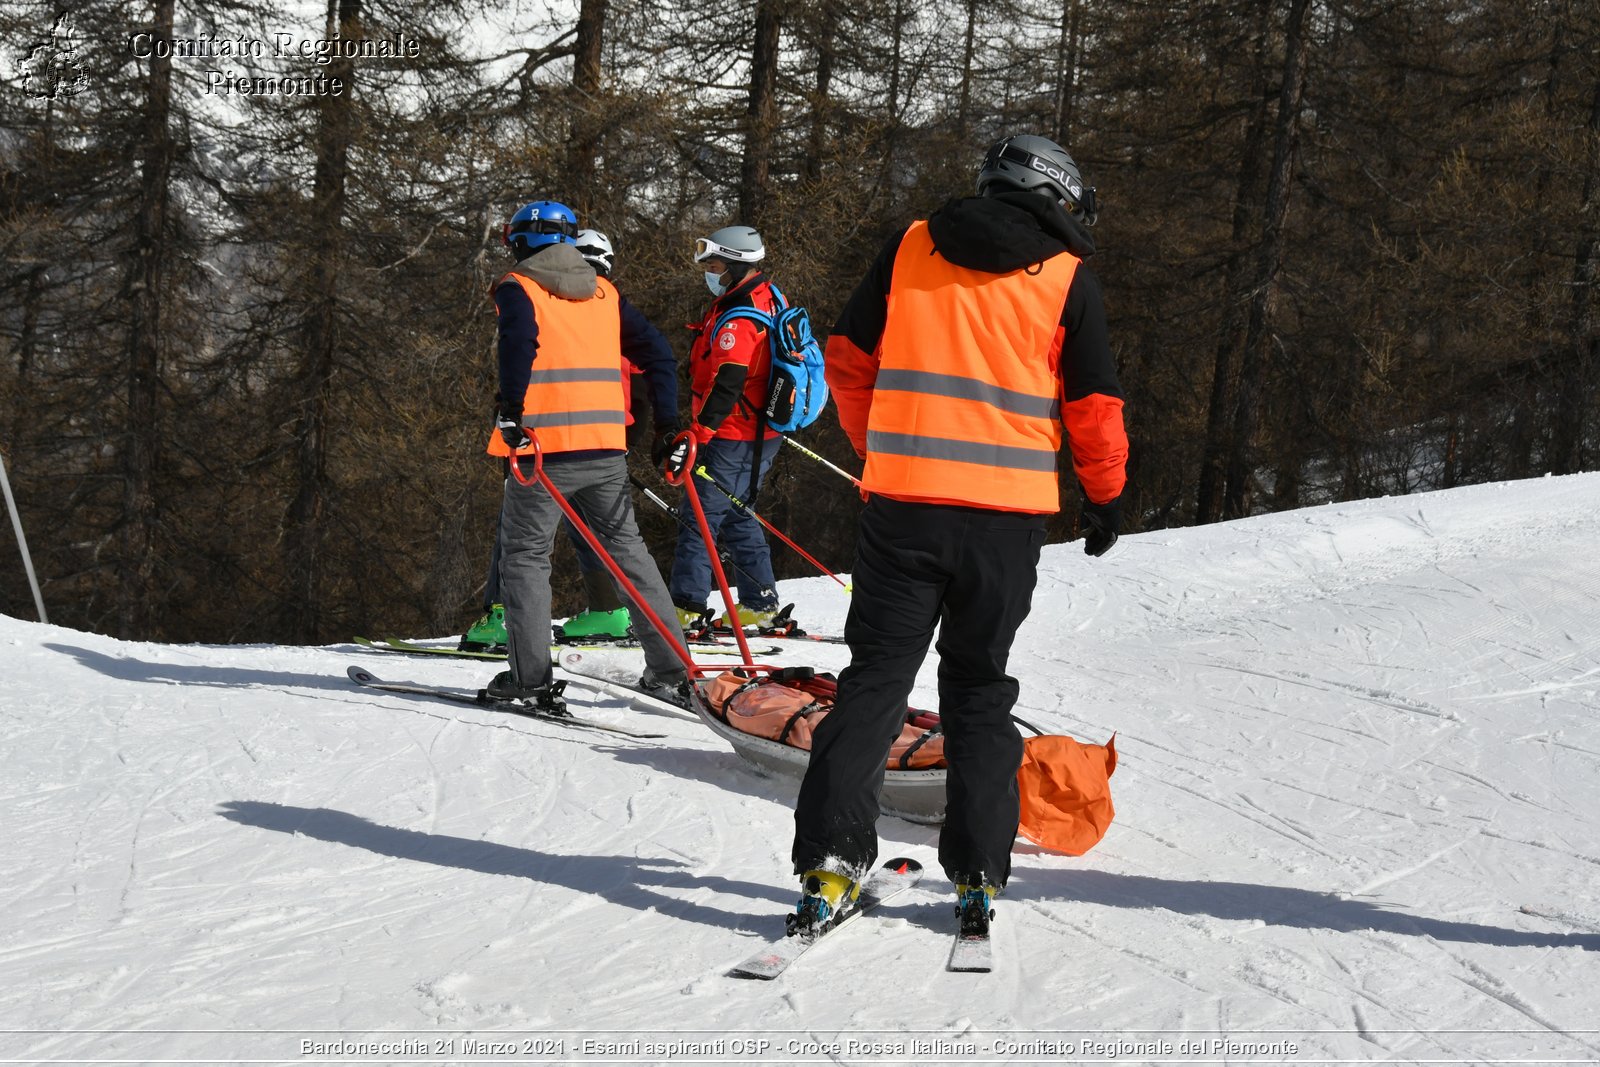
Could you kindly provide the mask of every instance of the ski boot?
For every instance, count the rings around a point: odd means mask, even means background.
[[[958,899],[955,911],[959,921],[959,933],[961,937],[987,937],[994,914],[992,902],[998,890],[991,886],[983,884],[970,885],[959,882],[956,887]]]
[[[805,637],[806,633],[791,616],[795,605],[790,603],[774,613],[767,613],[770,617],[757,627],[757,633],[761,636],[784,637]]]
[[[738,621],[737,625],[741,627],[754,627],[760,629],[769,626],[777,614],[776,609],[754,609],[738,603],[736,610]],[[725,613],[716,620],[716,628],[731,631],[733,627],[728,615]]]
[[[565,623],[555,627],[556,638],[561,641],[598,640],[606,641],[627,639],[631,633],[629,612],[625,607],[609,611],[586,610],[574,616]]]
[[[702,606],[686,606],[682,604],[675,604],[676,615],[680,626],[688,638],[692,640],[702,639],[708,635],[713,627],[710,610]]]
[[[786,917],[786,935],[809,939],[820,936],[850,913],[860,891],[859,884],[845,875],[825,870],[811,870],[801,877],[802,895],[794,913]]]
[[[564,679],[544,686],[524,686],[516,682],[511,671],[507,670],[496,675],[483,692],[490,700],[523,702],[544,715],[563,716],[569,714],[563,694],[567,683]]]
[[[485,652],[505,652],[507,645],[503,604],[496,603],[491,606],[483,616],[471,625],[458,644],[458,651]]]
[[[687,710],[693,710],[689,690],[690,682],[686,674],[681,671],[676,675],[658,675],[647,668],[634,687],[639,691],[655,699],[670,703]]]

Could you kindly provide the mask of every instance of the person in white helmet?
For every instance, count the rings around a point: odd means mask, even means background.
[[[621,308],[631,334],[648,341],[622,361],[628,445],[635,448],[640,442],[647,419],[646,409],[653,413],[654,435],[671,437],[678,432],[676,361],[664,336],[629,302]],[[585,594],[585,609],[556,628],[558,638],[565,641],[624,639],[630,635],[631,623],[629,612],[607,568],[570,523],[562,523],[577,557]],[[579,231],[575,238],[577,250],[601,278],[611,279],[615,253],[610,239],[602,232],[588,227]],[[644,389],[633,388],[642,377]]]
[[[724,227],[696,241],[694,258],[714,299],[696,330],[689,357],[693,420],[690,427],[699,444],[698,458],[711,476],[746,502],[753,501],[778,451],[778,433],[767,428],[762,416],[771,368],[768,333],[746,318],[723,319],[732,310],[748,307],[772,316],[779,307],[768,279],[759,266],[767,253],[759,232],[746,225]],[[748,511],[734,509],[726,494],[712,489],[700,495],[710,529],[734,562],[738,580],[738,620],[720,619],[722,625],[759,626],[771,620],[779,607],[769,548],[761,527]],[[669,586],[681,622],[687,626],[706,612],[713,581],[707,549],[695,522],[681,524]],[[657,466],[680,464],[685,451],[660,438],[652,458]]]

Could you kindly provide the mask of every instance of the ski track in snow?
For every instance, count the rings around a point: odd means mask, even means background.
[[[550,724],[351,686],[343,675],[354,649],[136,644],[0,617],[3,825],[11,872],[0,892],[0,1004],[7,1029],[56,1032],[5,1036],[11,1059],[293,1057],[291,1043],[225,1031],[630,1029],[939,1031],[952,1037],[1040,1030],[1284,1032],[1320,1057],[1358,1060],[1600,1058],[1600,888],[1600,474],[1323,507],[1204,528],[1128,536],[1103,560],[1086,560],[1077,544],[1047,547],[1033,609],[1012,657],[1021,718],[1095,743],[1117,732],[1116,823],[1088,856],[1060,858],[1019,843],[1011,885],[997,903],[994,974],[948,974],[952,894],[936,865],[936,829],[883,819],[881,855],[913,854],[930,867],[924,883],[767,984],[726,979],[725,970],[778,930],[795,894],[787,860],[795,782],[757,775],[699,724],[573,684],[568,696],[584,716],[662,731],[660,742],[593,736]],[[493,663],[386,656],[383,677],[470,690],[487,682]],[[820,633],[840,630],[847,603],[830,580],[784,582],[800,619]],[[779,660],[838,670],[849,661],[842,646],[789,642]],[[912,702],[936,707],[936,658],[929,654]],[[613,652],[617,671],[638,671],[637,653]]]

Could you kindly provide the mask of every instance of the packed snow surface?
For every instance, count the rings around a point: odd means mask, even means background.
[[[1033,610],[1012,654],[1023,719],[1094,743],[1117,733],[1116,822],[1097,849],[1073,859],[1018,845],[1011,884],[997,904],[994,974],[947,974],[953,893],[936,865],[936,829],[884,818],[881,854],[916,856],[930,869],[920,888],[815,949],[775,982],[740,981],[724,973],[777,931],[796,894],[787,859],[795,783],[758,776],[696,721],[572,686],[575,711],[668,734],[657,742],[590,734],[480,709],[358,689],[345,676],[354,662],[387,679],[474,689],[496,665],[328,648],[138,644],[0,617],[4,880],[0,930],[0,1060],[494,1062],[1021,1062],[1596,1061],[1600,1046],[1600,475],[1589,474],[1331,506],[1207,527],[1127,537],[1101,561],[1072,544],[1047,547]],[[783,584],[812,631],[840,631],[845,592],[822,578]],[[838,670],[849,656],[842,646],[792,641],[780,659]],[[932,655],[913,702],[937,706]]]

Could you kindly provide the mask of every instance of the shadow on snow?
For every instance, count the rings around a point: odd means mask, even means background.
[[[76,646],[46,642],[42,647],[73,657],[85,666],[113,679],[158,684],[239,688],[268,687],[288,689],[310,689],[352,691],[353,685],[346,678],[317,674],[197,664],[158,663],[126,656],[113,656]]]
[[[1003,900],[1062,901],[1128,909],[1160,909],[1180,914],[1303,929],[1321,929],[1344,933],[1366,931],[1505,947],[1600,949],[1600,935],[1530,932],[1476,923],[1432,918],[1395,910],[1381,903],[1353,899],[1337,894],[1289,887],[1218,881],[1184,881],[1097,871],[1029,871],[1011,882]]]
[[[386,856],[488,874],[524,878],[599,896],[615,904],[641,911],[654,910],[672,917],[743,932],[771,935],[777,922],[773,912],[755,915],[737,913],[665,893],[658,890],[711,890],[753,900],[769,900],[785,908],[793,905],[788,889],[689,872],[681,860],[656,857],[564,855],[492,842],[385,826],[353,814],[325,808],[305,808],[258,801],[230,801],[219,806],[220,815],[239,824],[350,846]]]

